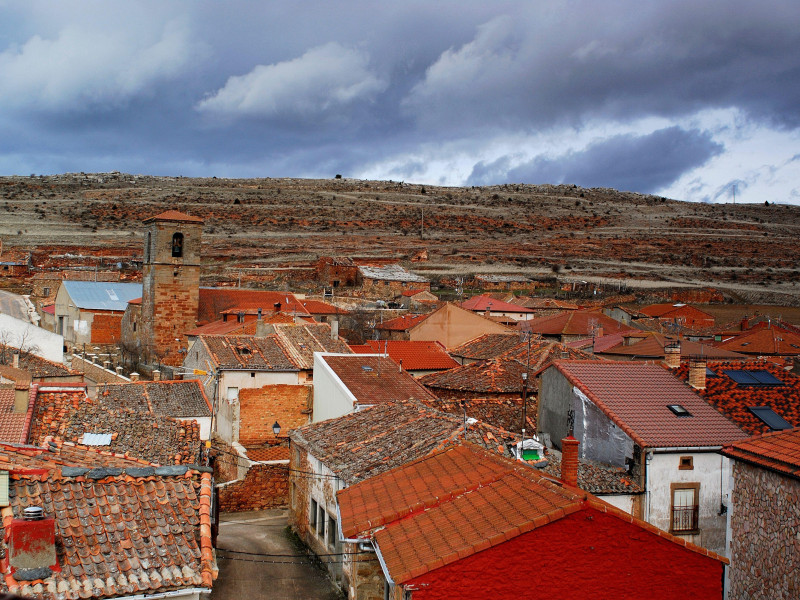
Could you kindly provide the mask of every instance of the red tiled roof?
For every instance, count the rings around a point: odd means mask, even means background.
[[[237,309],[244,310],[261,308],[264,314],[274,310],[274,305],[281,303],[281,311],[292,315],[309,316],[302,304],[292,293],[286,292],[233,288],[208,288],[200,287],[199,292],[199,300],[197,321],[200,326],[216,320],[222,312],[229,309]]]
[[[521,343],[494,359],[482,362],[477,362],[458,367],[444,372],[425,375],[419,379],[420,383],[434,390],[439,389],[466,391],[481,393],[517,393],[521,395],[522,373],[527,372],[531,375],[552,360],[568,358],[573,359],[600,360],[600,358],[552,341],[531,340],[530,351],[527,342]],[[529,383],[529,391],[536,390],[536,382],[530,378]]]
[[[480,312],[488,311],[493,312],[505,312],[528,313],[535,313],[533,309],[495,299],[485,295],[479,295],[471,298],[461,303],[460,306],[465,309]]]
[[[141,297],[130,300],[128,303],[130,305],[141,305],[142,303],[142,299]]]
[[[274,327],[276,340],[290,360],[299,368],[305,370],[313,369],[314,362],[313,353],[318,352],[330,352],[342,354],[350,354],[351,350],[346,343],[337,336],[332,338],[332,330],[329,324],[312,322],[303,324],[275,324]]]
[[[212,493],[212,474],[186,468],[129,466],[122,473],[95,469],[97,465],[87,453],[87,461],[75,466],[49,470],[44,474],[12,473],[10,479],[10,506],[3,513],[0,547],[3,556],[0,566],[6,574],[0,585],[0,590],[32,598],[101,598],[156,594],[200,587],[210,588],[216,575],[211,538],[210,506]],[[42,506],[55,520],[57,558],[61,569],[41,579],[24,580],[20,571],[9,575],[9,548],[6,536],[13,518],[21,518],[24,509],[31,506]]]
[[[733,339],[717,345],[722,349],[752,355],[766,356],[770,355],[787,356],[795,356],[800,355],[800,335],[784,329],[772,328],[765,329],[755,329],[737,336]]]
[[[242,323],[238,322],[234,319],[225,321],[221,319],[185,332],[186,336],[196,337],[202,335],[255,335],[256,321],[252,320]],[[288,317],[292,322],[292,318]]]
[[[560,372],[585,395],[636,443],[643,447],[695,447],[723,445],[743,439],[746,435],[732,422],[718,412],[689,387],[660,365],[615,361],[556,361],[550,366]],[[667,407],[672,404],[683,406],[692,416],[679,417]]]
[[[404,297],[410,297],[423,292],[427,291],[428,290],[420,289],[413,289],[411,290],[403,290],[401,295]]]
[[[578,305],[557,299],[534,297],[528,298],[518,298],[513,303],[533,309],[550,309],[573,310],[577,310],[581,309]]]
[[[408,314],[385,321],[382,323],[376,324],[375,329],[387,331],[407,331],[427,318],[430,314],[416,315],[412,315]]]
[[[768,432],[770,428],[751,412],[748,407],[764,406],[770,408],[795,427],[800,427],[800,377],[768,361],[737,361],[735,362],[708,362],[707,366],[716,376],[707,376],[705,389],[696,391],[708,402],[750,435]],[[740,385],[723,372],[727,370],[765,370],[783,382],[783,386],[752,386]],[[674,371],[675,375],[684,380],[688,380],[689,372],[688,362]]]
[[[316,300],[310,300],[306,299],[300,301],[307,312],[312,315],[348,314],[350,312],[346,310],[325,302]]]
[[[55,304],[51,304],[42,307],[42,311],[45,313],[53,315],[55,314]]]
[[[15,389],[0,389],[0,441],[6,442],[21,443],[25,441],[25,431],[27,419],[26,413],[14,413]]]
[[[291,431],[290,436],[292,443],[304,448],[349,485],[374,476],[422,456],[428,455],[466,440],[504,456],[512,456],[511,448],[520,440],[516,434],[479,422],[467,422],[466,431],[463,416],[452,415],[436,410],[416,400],[377,404],[366,409],[337,418],[316,423]]]
[[[376,341],[372,340],[361,346],[351,346],[352,350],[358,354],[368,354],[385,353],[396,362],[402,365],[404,369],[409,371],[422,370],[445,370],[460,366],[446,351],[444,347],[438,341]]]
[[[523,342],[517,333],[491,333],[485,334],[458,346],[450,351],[450,355],[476,360],[485,360],[494,358]]]
[[[182,419],[190,417],[210,417],[212,413],[212,406],[199,379],[144,381],[105,385],[98,391],[98,403],[114,410],[128,408],[140,412],[145,412]]]
[[[203,219],[173,210],[169,210],[159,214],[148,218],[142,222],[146,224],[155,221],[191,222],[194,223],[203,223]]]
[[[800,428],[768,433],[741,441],[725,447],[721,452],[726,456],[752,464],[795,478],[800,480]]]
[[[605,354],[623,356],[635,356],[641,358],[650,358],[663,359],[665,355],[664,346],[678,340],[661,334],[651,334],[642,340],[630,345],[619,344],[609,348],[601,349],[595,348],[595,351]],[[704,356],[711,359],[716,359],[728,358],[732,359],[745,358],[744,355],[729,351],[707,344],[685,340],[680,340],[680,347],[682,356]]]
[[[602,327],[603,334],[618,333],[629,330],[631,328],[599,312],[593,311],[578,310],[559,313],[522,322],[520,328],[536,333],[547,335],[570,335],[591,336],[594,327]]]
[[[220,335],[203,335],[198,337],[198,342],[205,346],[214,364],[220,368],[230,370],[273,371],[295,371],[300,370],[285,352],[274,334],[262,338],[253,336],[237,335],[226,336]]]
[[[252,447],[246,447],[246,453],[248,458],[253,461],[260,462],[284,460],[290,460],[290,448],[284,445],[282,446]]]
[[[641,308],[640,312],[645,315],[662,319],[683,319],[689,327],[696,325],[707,327],[713,327],[715,320],[714,316],[693,306],[683,304],[664,303],[660,304],[654,304]]]
[[[360,405],[370,405],[401,400],[435,398],[432,394],[413,377],[401,369],[399,365],[389,357],[364,355],[341,356],[330,355],[321,357],[329,367],[354,396]]]
[[[85,384],[43,384],[35,387],[35,394],[30,409],[32,420],[27,440],[40,445],[49,437],[80,443],[85,433],[100,433],[111,434],[110,450],[161,464],[195,463],[200,448],[199,427],[196,421],[184,421],[165,416],[139,412],[125,408],[115,410],[96,404],[87,396]]]
[[[19,360],[19,369],[29,372],[33,378],[56,377],[70,377],[76,375],[82,375],[82,372],[68,368],[64,365],[44,358],[28,352],[21,352]],[[18,352],[18,349],[11,346],[4,346],[0,345],[0,352],[9,354],[12,352]]]

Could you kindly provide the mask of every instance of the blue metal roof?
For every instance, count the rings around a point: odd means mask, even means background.
[[[129,301],[142,296],[142,284],[135,283],[102,282],[82,281],[63,281],[62,284],[66,289],[75,306],[81,309],[96,310],[124,311]]]

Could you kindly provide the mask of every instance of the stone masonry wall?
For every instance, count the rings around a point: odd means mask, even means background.
[[[800,598],[800,481],[734,460],[733,468],[734,486],[732,499],[731,530],[730,600],[786,600]]]
[[[130,379],[120,375],[113,371],[105,369],[100,365],[95,364],[85,360],[77,355],[72,355],[71,360],[71,368],[83,372],[88,379],[97,383],[130,383]]]
[[[244,479],[225,484],[219,486],[219,496],[220,510],[224,512],[238,512],[288,507],[288,464],[254,464],[248,471]]]

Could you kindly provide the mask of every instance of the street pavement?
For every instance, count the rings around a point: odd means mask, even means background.
[[[287,510],[269,510],[265,511],[238,513],[227,513],[220,515],[219,535],[217,541],[217,560],[219,568],[219,575],[213,586],[210,600],[268,599],[273,600],[341,600],[342,596],[322,571],[313,565],[301,550],[292,543],[287,534]]]

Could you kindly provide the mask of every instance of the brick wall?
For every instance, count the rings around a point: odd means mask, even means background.
[[[96,344],[115,344],[120,340],[121,334],[121,324],[123,313],[105,312],[94,312],[91,327],[91,343]]]
[[[800,481],[734,460],[733,468],[734,486],[732,497],[730,567],[729,600],[787,600],[800,597],[800,515]]]
[[[276,508],[284,508],[288,506],[288,491],[289,487],[288,470],[288,464],[254,464],[249,469],[244,479],[219,485],[219,503],[221,512],[236,512],[271,509]]]
[[[272,428],[276,421],[281,425],[284,435],[291,429],[305,425],[308,421],[309,398],[311,390],[310,386],[274,385],[256,389],[241,389],[239,395],[240,410],[239,440],[242,444],[257,443],[276,440]]]

